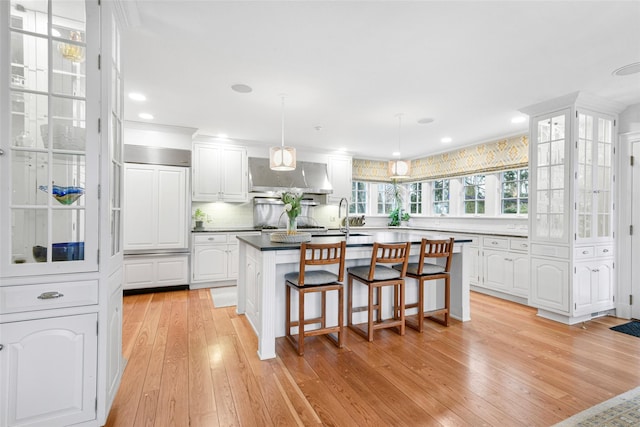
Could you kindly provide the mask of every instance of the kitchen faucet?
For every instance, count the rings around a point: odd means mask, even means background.
[[[345,198],[341,198],[338,209],[338,218],[341,218],[341,213],[343,202],[345,203],[346,207],[345,215],[345,219],[344,221],[345,225],[343,229],[342,225],[340,225],[340,231],[345,233],[345,237],[349,237],[349,203],[347,199]]]

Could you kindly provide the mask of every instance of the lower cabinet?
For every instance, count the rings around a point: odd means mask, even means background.
[[[96,416],[97,362],[97,313],[85,314],[15,322],[0,324],[0,334],[2,338],[0,354],[0,375],[2,379],[0,386],[0,426],[64,426],[94,420]]]
[[[498,292],[505,295],[510,295],[523,298],[527,298],[529,294],[530,278],[528,243],[526,238],[516,238],[492,236],[482,236],[478,248],[471,247],[478,255],[472,259],[472,268],[470,283],[476,287]]]
[[[614,296],[613,281],[614,273],[614,264],[612,259],[606,260],[597,260],[577,262],[574,266],[574,281],[573,294],[574,300],[573,315],[577,316],[595,313],[614,308]]]
[[[236,233],[214,232],[206,232],[204,233],[194,233],[192,239],[192,271],[191,280],[192,288],[213,283],[220,285],[235,285],[238,275],[238,246],[237,235],[260,235],[260,232],[240,232]]]
[[[545,308],[568,313],[569,309],[569,261],[554,260],[543,258],[531,257],[531,278],[532,284],[529,299],[530,305],[541,308]]]
[[[136,255],[126,256],[123,261],[124,275],[124,290],[163,287],[185,285],[189,284],[189,255],[186,253],[179,255]]]

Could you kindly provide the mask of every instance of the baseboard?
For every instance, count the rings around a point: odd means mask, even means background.
[[[164,292],[180,290],[188,290],[190,285],[176,285],[174,286],[157,287],[149,288],[131,289],[123,290],[123,296],[150,293]]]

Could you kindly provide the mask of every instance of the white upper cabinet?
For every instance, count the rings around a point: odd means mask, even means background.
[[[330,155],[328,158],[328,171],[329,179],[333,188],[333,192],[328,197],[328,201],[338,203],[342,197],[350,201],[352,196],[352,158],[348,156],[338,156]]]
[[[246,202],[248,198],[248,162],[246,148],[241,147],[221,145],[204,142],[193,142],[193,185],[192,200],[202,202],[220,201],[235,202]]]

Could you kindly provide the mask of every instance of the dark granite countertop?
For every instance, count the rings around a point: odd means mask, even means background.
[[[260,232],[261,230],[251,226],[247,227],[233,226],[228,227],[212,228],[207,228],[200,230],[191,229],[191,233],[208,233],[231,232]]]
[[[427,235],[406,231],[364,231],[362,232],[354,232],[346,239],[347,247],[362,247],[373,246],[374,242],[389,243],[398,243],[410,241],[413,244],[420,244],[423,237],[436,238],[449,238],[450,235],[442,233]],[[272,242],[269,235],[265,234],[258,236],[238,236],[237,239],[261,251],[273,251],[299,249],[301,243],[280,243]],[[345,240],[345,236],[341,233],[331,233],[326,235],[312,235],[311,243],[333,243]],[[470,243],[472,239],[463,239],[454,240],[459,243]]]

